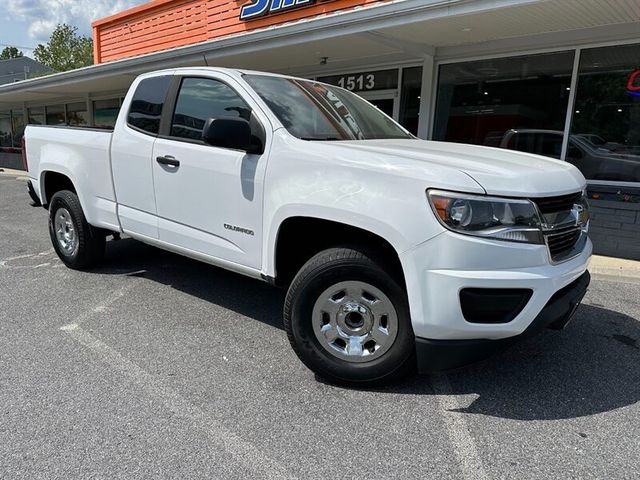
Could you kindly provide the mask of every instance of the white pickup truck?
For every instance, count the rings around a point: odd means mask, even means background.
[[[589,219],[584,177],[573,165],[544,157],[493,148],[418,140],[365,100],[341,88],[307,80],[264,73],[213,68],[185,68],[144,74],[135,80],[126,97],[113,132],[87,128],[27,126],[25,154],[32,189],[49,212],[49,231],[55,250],[66,265],[80,270],[94,266],[103,259],[107,236],[125,234],[143,242],[287,288],[283,322],[295,352],[310,369],[330,381],[357,384],[386,382],[417,367],[422,372],[462,366],[543,327],[561,328],[569,321],[590,283],[587,266],[593,248],[587,234]]]

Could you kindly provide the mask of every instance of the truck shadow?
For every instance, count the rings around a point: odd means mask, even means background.
[[[95,270],[96,273],[142,277],[160,283],[207,302],[218,305],[276,328],[283,329],[282,320],[282,309],[285,292],[266,283],[169,252],[127,238],[116,242],[108,242],[104,266]]]
[[[634,404],[640,400],[640,320],[611,310],[582,303],[575,318],[564,331],[546,331],[484,361],[465,368],[447,372],[445,379],[446,389],[442,387],[442,374],[429,377],[416,377],[381,390],[396,394],[461,395],[460,407],[451,411],[463,414],[478,414],[516,420],[552,420],[582,417],[610,411]]]
[[[640,320],[599,306],[588,305],[588,296],[573,322],[562,332],[546,331],[478,364],[446,373],[447,391],[442,391],[440,376],[417,376],[376,391],[384,394],[431,395],[460,395],[461,408],[451,410],[460,414],[477,414],[519,420],[550,420],[582,417],[610,411],[634,404],[640,400]],[[284,291],[255,280],[154,248],[129,239],[108,243],[106,267],[98,269],[95,273],[138,276],[170,286],[187,294],[223,307],[282,330],[282,310]]]

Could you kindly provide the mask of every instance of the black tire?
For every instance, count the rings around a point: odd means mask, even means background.
[[[49,207],[49,232],[54,249],[64,264],[70,268],[80,270],[91,268],[101,262],[104,257],[106,237],[103,231],[88,224],[77,196],[74,192],[63,190],[56,193],[51,200]],[[56,216],[61,209],[65,209],[69,213],[77,239],[76,247],[70,252],[64,250],[56,235],[55,222]]]
[[[415,368],[415,342],[406,294],[400,283],[374,260],[374,255],[370,255],[358,249],[344,247],[325,250],[312,257],[299,271],[288,290],[284,307],[284,326],[293,349],[304,364],[319,376],[332,383],[360,386],[382,385],[402,378]],[[397,333],[390,347],[378,357],[368,361],[357,362],[344,360],[329,352],[326,346],[321,345],[312,325],[312,313],[317,300],[328,289],[343,282],[364,282],[374,287],[384,294],[392,304],[397,314]]]

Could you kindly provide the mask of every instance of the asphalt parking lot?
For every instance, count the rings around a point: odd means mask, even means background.
[[[0,478],[275,478],[636,479],[640,468],[640,284],[596,278],[575,320],[562,332],[546,332],[474,367],[430,377],[416,377],[382,390],[357,390],[335,387],[318,380],[296,359],[281,327],[282,292],[261,283],[125,239],[108,243],[106,265],[90,273],[65,269],[52,251],[46,227],[47,211],[29,206],[24,182],[0,174]]]

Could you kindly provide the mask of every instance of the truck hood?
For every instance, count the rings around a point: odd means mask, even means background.
[[[525,197],[555,196],[578,191],[584,188],[586,181],[578,169],[566,162],[541,156],[503,149],[454,143],[406,139],[392,139],[390,140],[374,140],[327,142],[337,147],[368,153],[373,162],[377,157],[384,162],[389,162],[389,157],[419,162],[421,167],[430,164],[434,166],[455,169],[464,173],[471,177],[490,195]]]

